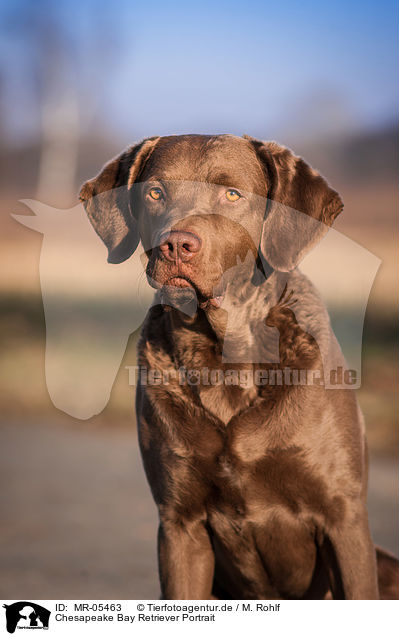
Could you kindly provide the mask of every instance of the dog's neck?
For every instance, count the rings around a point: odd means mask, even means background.
[[[218,352],[222,362],[241,363],[257,362],[262,360],[272,362],[278,360],[278,330],[267,327],[265,320],[270,310],[278,301],[284,287],[287,275],[275,272],[267,279],[256,279],[248,276],[246,281],[240,280],[231,281],[227,286],[221,307],[216,307],[211,303],[207,303],[190,315],[176,308],[165,308],[169,313],[170,318],[171,334],[177,346],[178,351],[183,349],[179,345],[188,331],[194,334],[199,334],[209,342],[213,343],[214,350]],[[200,348],[199,339],[193,346],[192,356],[196,356],[196,346]]]

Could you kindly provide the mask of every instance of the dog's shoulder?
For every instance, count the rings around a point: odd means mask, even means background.
[[[149,309],[141,330],[137,345],[137,358],[139,367],[152,373],[166,375],[170,370],[175,368],[174,349],[173,343],[170,332],[170,327],[167,313],[162,305],[154,305]]]

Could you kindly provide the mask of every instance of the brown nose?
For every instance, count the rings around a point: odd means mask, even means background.
[[[172,230],[171,232],[162,236],[159,248],[162,256],[169,261],[175,261],[180,260],[184,262],[189,261],[201,248],[201,239],[196,234],[189,232],[177,230]]]

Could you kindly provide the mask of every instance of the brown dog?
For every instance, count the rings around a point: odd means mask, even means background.
[[[343,206],[338,194],[300,158],[274,143],[262,143],[247,137],[188,135],[146,139],[107,164],[101,173],[82,187],[81,198],[95,229],[108,248],[110,262],[120,262],[131,256],[141,238],[147,257],[147,277],[158,291],[158,303],[149,310],[139,345],[139,363],[145,372],[137,392],[137,414],[141,450],[149,483],[159,510],[159,567],[163,598],[173,599],[237,598],[246,599],[286,599],[325,598],[366,599],[399,598],[399,566],[392,556],[374,548],[370,537],[366,505],[367,461],[363,422],[354,391],[346,388],[330,390],[322,383],[328,366],[345,365],[317,291],[296,267],[304,255],[326,232]],[[298,370],[307,377],[305,383],[292,379]],[[236,382],[243,374],[249,382]]]

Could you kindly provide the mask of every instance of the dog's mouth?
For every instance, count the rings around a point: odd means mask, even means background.
[[[152,287],[160,292],[162,304],[178,308],[190,306],[190,313],[194,312],[194,306],[198,309],[219,308],[222,304],[225,294],[226,282],[223,278],[223,272],[219,272],[219,276],[212,277],[185,263],[181,266],[171,263],[166,263],[155,258],[153,254],[149,254],[146,269],[147,280]]]
[[[205,309],[208,307],[213,307],[217,308],[221,306],[224,296],[224,291],[220,285],[217,285],[212,294],[208,295],[202,290],[198,284],[188,277],[179,275],[173,275],[165,281],[161,287],[164,296],[169,296],[176,297],[176,295],[181,297],[192,296],[190,297],[196,296],[198,305],[201,309]]]

